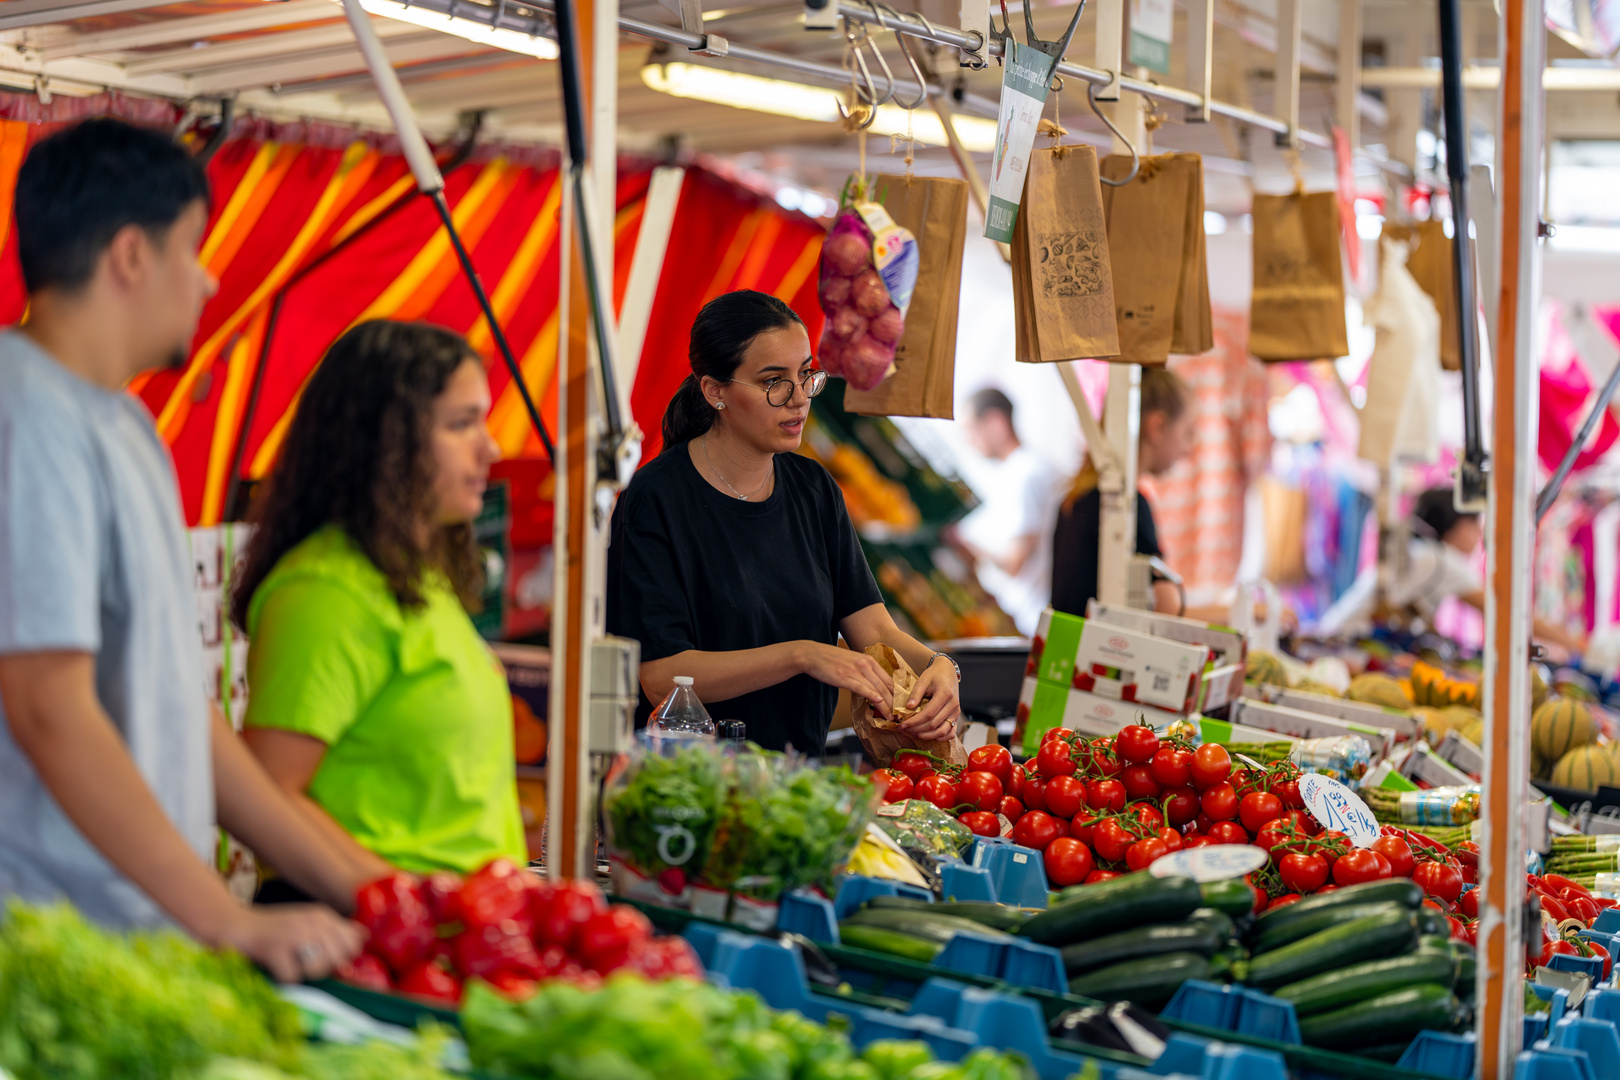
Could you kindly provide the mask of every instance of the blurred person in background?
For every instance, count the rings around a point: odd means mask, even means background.
[[[1025,635],[1032,635],[1052,593],[1052,551],[1047,541],[1055,523],[1061,480],[1053,468],[1038,454],[1025,447],[1017,435],[1012,402],[1000,389],[984,388],[973,395],[965,425],[971,447],[991,463],[981,503],[946,537],[972,560],[981,583]]]
[[[1062,502],[1053,537],[1051,605],[1057,610],[1084,617],[1089,601],[1097,595],[1101,497],[1098,487],[1098,473],[1088,457]],[[1138,466],[1141,475],[1162,476],[1193,449],[1194,415],[1190,387],[1169,368],[1147,367],[1141,372]],[[1144,495],[1136,493],[1136,553],[1162,558],[1152,509]],[[1160,580],[1153,583],[1154,610],[1181,614],[1183,607],[1179,591],[1171,582]]]

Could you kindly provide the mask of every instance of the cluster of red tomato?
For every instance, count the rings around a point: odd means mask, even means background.
[[[1429,838],[1390,827],[1370,848],[1356,849],[1345,834],[1323,828],[1305,809],[1299,788],[1300,768],[1286,761],[1264,768],[1234,763],[1227,749],[1214,742],[1195,747],[1180,737],[1160,738],[1149,726],[1129,725],[1114,735],[1087,739],[1064,727],[1047,732],[1034,759],[1024,765],[1014,764],[1007,749],[996,744],[973,750],[966,768],[953,768],[921,752],[903,751],[875,777],[889,802],[919,797],[953,813],[977,835],[1008,835],[1014,842],[1043,852],[1048,881],[1054,888],[1094,882],[1143,868],[1170,852],[1214,844],[1255,844],[1271,853],[1271,863],[1251,877],[1261,908],[1292,903],[1305,895],[1392,876],[1414,878],[1449,915],[1472,871]]]
[[[597,887],[585,881],[552,882],[498,858],[465,879],[446,871],[420,878],[401,872],[367,884],[357,892],[355,918],[369,933],[366,951],[337,976],[372,989],[404,993],[445,1002],[460,1002],[464,979],[481,978],[511,998],[527,997],[541,980],[559,978],[590,986],[612,971],[627,967],[653,979],[684,976],[701,978],[702,968],[688,944],[680,937],[654,937],[650,921],[632,906],[608,905]]]
[[[1601,910],[1617,906],[1620,901],[1592,895],[1587,888],[1568,878],[1554,873],[1541,876],[1527,874],[1525,899],[1538,897],[1544,918],[1543,924],[1546,929],[1539,958],[1527,965],[1527,974],[1537,967],[1546,966],[1556,954],[1602,957],[1605,979],[1611,974],[1612,959],[1607,949],[1599,943],[1581,938],[1575,932],[1577,923],[1590,929]],[[1465,894],[1464,900],[1474,897],[1477,906],[1477,896]]]

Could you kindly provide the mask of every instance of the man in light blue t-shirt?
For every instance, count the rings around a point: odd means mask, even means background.
[[[202,693],[202,661],[192,581],[173,466],[146,408],[121,388],[140,371],[180,362],[215,283],[196,257],[209,217],[203,170],[169,136],[114,120],[91,120],[53,135],[33,147],[17,179],[14,215],[30,308],[25,325],[0,333],[0,899],[69,900],[97,921],[123,927],[177,923],[207,944],[236,948],[286,980],[325,974],[355,956],[362,933],[326,907],[306,905],[260,911],[236,903],[211,865],[218,822],[312,895],[348,911],[358,884],[389,871],[380,861],[360,866],[325,840],[286,800]]]

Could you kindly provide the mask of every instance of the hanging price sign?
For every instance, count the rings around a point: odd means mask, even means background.
[[[1336,830],[1347,835],[1357,847],[1368,847],[1380,836],[1379,826],[1374,816],[1365,803],[1352,791],[1340,782],[1316,773],[1305,773],[1299,780],[1300,793],[1308,811],[1326,829]]]
[[[1265,849],[1249,845],[1211,845],[1169,854],[1154,861],[1149,868],[1150,874],[1155,877],[1186,876],[1201,884],[1241,877],[1262,867],[1270,860]]]

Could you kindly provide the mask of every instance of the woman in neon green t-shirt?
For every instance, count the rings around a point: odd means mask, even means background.
[[[460,335],[425,324],[376,321],[359,324],[337,340],[307,383],[278,464],[253,518],[256,525],[231,614],[251,638],[245,739],[271,775],[341,845],[357,845],[410,872],[472,871],[498,855],[527,861],[516,793],[511,702],[500,667],[466,614],[482,587],[481,564],[471,531],[498,448],[484,425],[491,398],[482,363]]]

